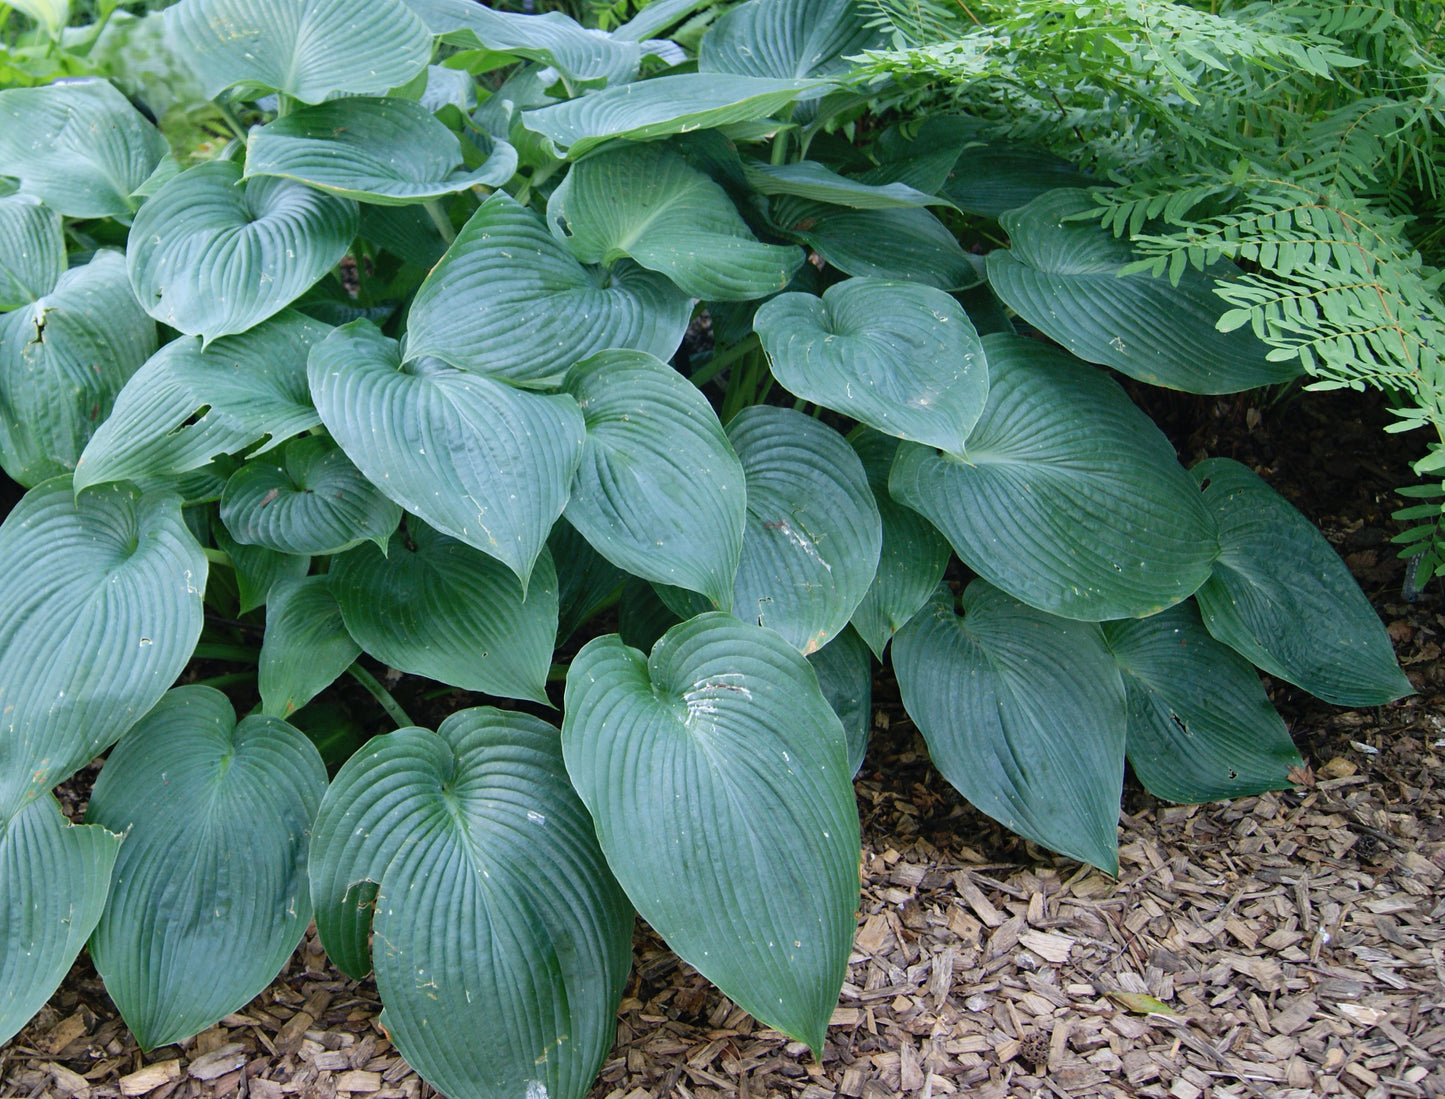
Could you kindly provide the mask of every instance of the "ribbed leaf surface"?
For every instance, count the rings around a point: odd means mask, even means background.
[[[592,640],[576,657],[568,674],[562,742],[569,775],[592,815],[601,846],[634,906],[675,952],[761,1021],[820,1049],[846,970],[858,897],[859,824],[847,764],[845,735],[806,661],[774,632],[710,612],[667,631],[648,657],[612,636]]]
[[[525,583],[555,521],[562,511],[583,450],[584,420],[570,397],[521,391],[492,378],[454,369],[434,359],[419,359],[402,366],[399,347],[368,322],[360,320],[336,330],[312,355],[309,369],[313,398],[329,431],[368,480],[406,510],[506,565]]]
[[[499,562],[414,520],[408,520],[405,529],[392,536],[386,555],[370,542],[334,559],[328,576],[348,632],[373,656],[395,668],[468,690],[548,704],[545,687],[558,620],[557,579],[549,553],[541,554],[525,596],[517,578]]]
[[[1011,249],[992,252],[988,259],[988,281],[1000,298],[1030,323],[1086,361],[1111,366],[1141,381],[1195,393],[1227,393],[1285,381],[1301,372],[1297,362],[1268,362],[1268,347],[1246,327],[1225,334],[1215,328],[1226,304],[1214,291],[1216,279],[1234,277],[1239,272],[1226,263],[1206,274],[1187,267],[1177,285],[1143,271],[1120,278],[1121,269],[1136,258],[1129,246],[1093,221],[1065,222],[1067,215],[1098,209],[1091,197],[1082,190],[1066,188],[1049,192],[1000,219],[1010,238]]]
[[[742,467],[706,397],[666,364],[640,352],[608,351],[581,362],[569,373],[564,388],[575,398],[586,419],[586,442],[566,510],[567,520],[606,558],[632,575],[702,593],[718,607],[730,607],[745,523],[747,490]]]
[[[930,211],[917,207],[857,209],[784,195],[774,199],[769,217],[781,232],[807,245],[831,265],[848,275],[915,282],[948,291],[977,285],[982,279],[948,228]]]
[[[972,582],[963,595],[963,617],[955,614],[953,593],[943,584],[920,613],[893,638],[893,662],[904,705],[926,740],[933,764],[974,806],[1022,836],[1111,873],[1117,872],[1116,830],[1123,779],[1127,700],[1120,673],[1097,625],[1061,619],[1026,606],[980,580]]]
[[[183,669],[200,635],[207,562],[182,518],[179,497],[168,494],[143,495],[130,485],[101,486],[75,497],[69,478],[57,478],[29,491],[0,526],[0,607],[0,684],[4,685],[4,706],[0,713],[0,820],[4,820],[94,758],[154,705]]]
[[[202,335],[207,343],[221,336],[245,331],[288,306],[333,267],[349,249],[358,227],[356,204],[289,180],[264,177],[242,182],[240,165],[218,160],[189,169],[162,186],[136,216],[127,253],[130,278],[142,305],[157,319],[190,335]]]
[[[307,103],[318,103],[339,94],[380,95],[413,79],[431,60],[432,37],[424,23],[400,0],[269,0],[184,0],[165,12],[168,36],[187,57],[211,98],[238,84],[246,94],[275,90]]]
[[[328,780],[317,750],[302,733],[274,717],[251,716],[238,723],[227,697],[210,687],[186,686],[172,691],[118,743],[96,782],[85,819],[126,837],[115,866],[111,898],[90,943],[91,955],[111,997],[143,1050],[189,1038],[250,1001],[275,978],[305,933],[312,914],[306,868],[310,831]]]
[[[601,854],[588,814],[569,784],[554,727],[524,714],[481,708],[454,713],[435,733],[415,727],[373,739],[344,765],[330,788],[317,819],[310,866],[319,933],[331,959],[344,971],[359,978],[374,964],[389,1034],[410,1065],[453,1099],[583,1099],[614,1038],[616,1011],[630,964],[632,912]]]
[[[877,508],[860,460],[839,433],[799,411],[755,405],[740,412],[728,425],[727,435],[746,474],[747,520],[733,595],[733,613],[776,631],[805,655],[815,652],[843,629],[874,579],[883,535]]]
[[[230,476],[220,502],[220,517],[237,541],[295,555],[321,555],[341,553],[369,539],[383,548],[401,520],[402,509],[376,489],[329,438],[311,436],[290,440],[280,452],[252,459]]]
[[[0,319],[0,462],[12,479],[28,486],[75,469],[89,440],[109,414],[122,388],[156,349],[156,328],[137,303],[126,277],[124,261],[118,252],[103,249],[86,265],[65,271],[48,294]]]
[[[792,195],[820,202],[859,209],[948,205],[947,200],[932,196],[903,183],[871,184],[843,176],[815,161],[803,161],[789,164],[773,165],[758,161],[748,161],[744,166],[747,181],[762,195]]]
[[[53,796],[46,793],[9,819],[0,818],[0,951],[0,1045],[8,1042],[40,1009],[60,985],[103,911],[121,838],[97,826],[73,826],[66,820]]]
[[[709,300],[751,300],[784,289],[805,258],[800,248],[759,243],[723,188],[673,150],[659,144],[626,145],[576,163],[549,199],[547,211],[551,229],[581,262],[609,265],[624,257],[666,276],[688,295]]]
[[[1203,500],[1218,523],[1221,552],[1213,573],[1198,593],[1198,603],[1209,632],[1273,676],[1284,679],[1329,702],[1344,706],[1380,706],[1415,690],[1401,670],[1380,619],[1333,548],[1309,521],[1244,465],[1222,457],[1198,463],[1191,472],[1204,489]]]
[[[851,432],[849,440],[862,461],[878,508],[883,529],[878,569],[867,593],[854,612],[850,622],[879,660],[893,635],[923,607],[943,577],[951,552],[946,539],[919,513],[894,501],[888,490],[888,479],[899,441],[864,427]]]
[[[1150,792],[1169,801],[1191,803],[1239,797],[1289,786],[1288,770],[1304,764],[1281,718],[1271,706],[1252,664],[1207,633],[1195,604],[1186,602],[1149,618],[1103,623],[1104,637],[1123,674],[1128,700],[1127,756],[1135,773]]]
[[[641,56],[640,43],[582,27],[576,21],[557,11],[528,15],[496,10],[469,0],[405,0],[435,35],[445,35],[447,42],[478,47],[551,66],[574,81],[624,84],[636,78]]]
[[[112,413],[96,432],[77,464],[77,488],[117,480],[145,481],[163,479],[205,466],[217,455],[233,453],[260,443],[258,454],[320,423],[307,386],[306,365],[310,349],[324,338],[330,328],[290,310],[242,334],[219,339],[203,350],[199,338],[176,338],[149,359],[119,393]]]
[[[98,80],[0,91],[0,175],[18,178],[22,192],[36,196],[65,217],[86,218],[128,215],[133,208],[131,196],[148,178],[168,149],[166,139],[108,82]]]
[[[1098,185],[1099,181],[1087,176],[1071,163],[1035,147],[1005,142],[985,140],[968,148],[962,170],[953,173],[942,191],[959,209],[982,217],[999,218],[1006,212],[1026,205],[1048,191],[1064,188],[1080,189]]]
[[[229,556],[233,568],[240,614],[267,604],[272,588],[285,580],[297,580],[307,575],[311,562],[310,555],[295,555],[260,546],[237,542],[216,513],[212,515],[211,532],[217,547]]]
[[[964,456],[964,442],[982,412],[988,392],[988,372],[981,342],[965,312],[949,295],[930,287],[872,279],[851,279],[830,287],[821,298],[801,293],[781,294],[760,306],[753,323],[770,358],[773,375],[788,391],[893,435]]]
[[[548,547],[557,569],[559,582],[559,616],[558,643],[565,642],[579,626],[613,599],[625,581],[626,575],[595,550],[577,530],[564,519],[559,519],[548,537]]]
[[[525,112],[521,115],[525,127],[548,138],[573,161],[605,141],[620,138],[641,141],[769,117],[798,99],[828,87],[826,82],[706,73],[682,73],[629,84]]]
[[[363,651],[347,631],[326,575],[279,581],[273,588],[267,601],[266,628],[259,660],[258,682],[263,713],[286,719],[336,680]]]
[[[406,205],[440,197],[478,185],[494,187],[506,182],[516,170],[516,152],[510,145],[496,142],[487,161],[473,171],[465,168],[458,138],[421,104],[406,99],[351,97],[304,108],[252,131],[247,144],[245,177],[278,176],[300,181],[345,197],[383,205]]]
[[[983,338],[990,374],[989,403],[966,444],[967,459],[958,459],[912,443],[901,446],[889,480],[892,496],[923,514],[946,536],[959,556],[982,577],[1032,606],[1070,618],[1095,621],[1152,614],[1189,596],[1206,580],[1219,549],[1213,521],[1166,438],[1108,377],[1065,354],[1022,337],[996,335]]]
[[[0,197],[0,311],[19,308],[50,292],[66,270],[66,250],[61,218],[58,212],[29,195],[18,194]]]
[[[602,349],[630,347],[667,361],[677,349],[690,319],[691,303],[667,278],[623,264],[605,276],[582,266],[550,233],[537,216],[499,191],[475,213],[417,293],[408,316],[408,358],[432,355],[456,366],[529,386],[555,385],[575,362]]]
[[[704,37],[699,50],[698,67],[703,73],[732,73],[755,77],[800,78],[844,72],[853,66],[846,60],[880,44],[879,31],[870,27],[856,0],[750,0],[723,14]]]
[[[846,737],[849,773],[855,778],[861,768],[866,753],[872,716],[871,712],[873,667],[869,648],[855,630],[845,629],[822,648],[806,657],[817,675],[822,693],[844,728]]]

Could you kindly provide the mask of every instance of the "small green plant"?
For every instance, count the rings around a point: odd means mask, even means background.
[[[970,801],[1023,835],[1112,872],[1124,759],[1158,795],[1188,802],[1281,787],[1299,758],[1255,668],[1343,705],[1379,705],[1410,691],[1378,619],[1322,536],[1247,468],[1216,458],[1185,471],[1165,438],[1102,367],[1197,393],[1233,392],[1295,376],[1247,327],[1223,334],[1214,280],[1244,277],[1223,261],[1167,279],[1124,273],[1140,252],[1098,223],[1073,174],[1007,144],[979,148],[977,120],[950,114],[880,129],[866,146],[840,139],[878,89],[848,60],[882,41],[866,7],[846,0],[747,0],[707,25],[698,0],[658,0],[609,33],[460,0],[184,0],[164,13],[165,32],[239,136],[184,168],[163,135],[106,80],[0,90],[0,465],[29,489],[0,530],[0,1037],[12,1036],[50,995],[83,944],[143,1048],[183,1040],[249,1000],[272,979],[313,916],[329,956],[348,975],[375,974],[392,1040],[423,1077],[453,1097],[582,1097],[610,1046],[636,909],[683,958],[759,1019],[821,1050],[855,931],[860,834],[851,781],[865,757],[873,663],[887,656],[936,766]],[[487,697],[423,729],[357,660],[364,653],[398,671]],[[348,673],[377,698],[399,728],[359,743],[327,716],[325,692]],[[83,826],[66,822],[51,789],[109,748]],[[1010,244],[978,260],[948,226],[994,218]],[[193,657],[256,667],[175,688]],[[658,34],[706,24],[695,59]],[[241,683],[261,699],[241,716],[221,688]],[[678,352],[689,326],[705,320],[713,346]]]

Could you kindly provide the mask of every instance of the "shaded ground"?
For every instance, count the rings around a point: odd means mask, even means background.
[[[1422,603],[1400,599],[1403,569],[1388,544],[1393,487],[1408,482],[1409,439],[1381,435],[1378,403],[1351,394],[1301,397],[1264,409],[1244,399],[1149,398],[1187,463],[1209,454],[1235,457],[1253,466],[1327,532],[1383,615],[1419,695],[1382,710],[1339,711],[1283,684],[1271,691],[1309,765],[1294,790],[1202,807],[1165,806],[1129,783],[1121,819],[1119,880],[1038,851],[970,809],[933,770],[887,676],[877,685],[874,743],[857,787],[864,828],[865,886],[850,971],[821,1062],[737,1010],[641,927],[615,1048],[592,1094],[598,1099],[942,1096],[1141,1096],[1162,1099],[1445,1096],[1445,824],[1442,819],[1445,742],[1445,622],[1437,589]],[[393,1052],[377,1022],[374,987],[339,978],[310,937],[277,982],[252,1004],[187,1044],[139,1054],[84,958],[36,1021],[0,1052],[0,1096],[422,1096],[433,1094]]]

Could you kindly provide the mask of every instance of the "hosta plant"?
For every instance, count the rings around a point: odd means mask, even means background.
[[[312,918],[340,970],[377,978],[390,1037],[422,1075],[453,1097],[581,1097],[608,1051],[636,911],[686,960],[760,1020],[820,1050],[845,971],[858,899],[860,834],[850,781],[864,759],[874,661],[888,659],[937,766],[968,800],[1029,839],[1112,872],[1124,760],[1161,797],[1197,801],[1280,787],[1299,758],[1254,669],[1344,705],[1378,705],[1409,691],[1378,620],[1322,536],[1248,468],[1219,458],[1188,469],[1109,372],[1192,392],[1232,392],[1289,376],[1248,331],[1218,332],[1222,304],[1203,282],[1128,275],[1130,245],[1074,215],[1087,200],[1074,178],[979,154],[969,118],[948,115],[846,142],[872,91],[850,73],[877,35],[851,0],[746,0],[712,22],[694,57],[660,37],[704,4],[659,0],[611,33],[458,0],[184,0],[155,17],[236,133],[201,150],[177,148],[106,81],[0,90],[0,464],[28,490],[0,532],[0,1037],[15,1033],[48,996],[84,943],[142,1047],[180,1041],[245,1003],[272,979]],[[416,726],[359,657],[439,684],[422,698],[479,702]],[[327,697],[348,674],[374,694],[399,727],[380,736],[339,729]],[[83,825],[66,822],[50,791],[109,748]],[[958,241],[984,217],[1010,242],[981,259]],[[193,658],[256,669],[175,686]]]

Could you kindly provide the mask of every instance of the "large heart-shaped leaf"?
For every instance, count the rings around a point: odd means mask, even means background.
[[[1034,607],[1067,617],[1093,621],[1152,614],[1189,596],[1206,580],[1219,549],[1214,524],[1167,439],[1115,383],[1096,370],[1035,340],[994,334],[983,339],[990,375],[989,400],[961,459],[908,442],[901,446],[890,477],[890,493],[937,525],[966,564],[990,582]]]
[[[872,688],[873,666],[869,649],[856,630],[845,629],[822,648],[807,657],[818,678],[820,689],[842,725],[846,735],[849,773],[856,777],[864,761],[872,718]]]
[[[614,1038],[617,1009],[631,960],[632,911],[603,859],[588,814],[567,780],[555,727],[528,715],[480,707],[453,714],[435,732],[413,727],[373,739],[336,775],[317,820],[311,858],[312,890],[321,940],[338,968],[358,978],[374,965],[389,1035],[410,1064],[453,1099],[583,1099]]]
[[[851,623],[880,661],[892,636],[922,608],[943,577],[951,553],[946,539],[919,513],[894,501],[888,490],[889,475],[898,447],[898,440],[866,428],[858,428],[848,438],[863,463],[881,517],[882,539],[878,568],[871,587],[854,612]]]
[[[746,474],[747,521],[733,594],[732,609],[741,618],[775,630],[805,655],[815,652],[842,630],[874,580],[882,540],[881,521],[864,469],[856,454],[836,431],[800,412],[768,406],[744,408],[728,425],[727,434]]]
[[[548,704],[545,686],[558,620],[557,580],[549,553],[542,552],[525,595],[515,576],[498,561],[413,519],[391,539],[386,554],[369,542],[334,559],[328,576],[348,632],[373,656],[395,668],[472,691]]]
[[[1393,647],[1378,616],[1333,548],[1310,522],[1249,469],[1235,461],[1220,458],[1201,462],[1191,470],[1204,489],[1203,500],[1218,523],[1221,552],[1212,575],[1197,594],[1199,606],[1208,631],[1272,675],[1292,683],[1327,701],[1344,706],[1380,706],[1415,690],[1396,662]]]
[[[347,631],[326,575],[279,581],[272,589],[267,602],[266,627],[259,661],[258,684],[264,714],[287,719],[338,678],[363,651]]]
[[[356,204],[289,180],[265,177],[242,181],[240,166],[228,161],[214,161],[186,170],[160,188],[138,213],[130,237],[128,268],[137,297],[153,317],[188,334],[204,336],[206,342],[253,327],[288,306],[345,256],[358,229]]]
[[[447,42],[530,60],[552,67],[572,81],[625,84],[635,78],[641,58],[640,43],[586,28],[559,11],[530,15],[495,10],[471,0],[405,0],[426,23],[434,35],[444,36]]]
[[[1027,606],[977,580],[964,591],[962,618],[955,613],[953,593],[942,584],[927,605],[893,639],[893,663],[905,707],[925,738],[933,764],[972,804],[1021,836],[1112,873],[1117,871],[1116,834],[1125,755],[1126,699],[1122,678],[1098,626],[1058,618]]]
[[[802,657],[774,632],[711,612],[674,627],[645,656],[613,635],[591,641],[576,657],[568,674],[562,742],[568,773],[595,821],[597,835],[611,867],[639,912],[679,955],[757,1018],[819,1050],[844,977],[858,902],[859,829],[842,727],[820,692],[816,675]]]
[[[974,141],[967,149],[964,169],[953,173],[942,192],[961,210],[983,217],[998,218],[1010,210],[1022,207],[1048,191],[1067,188],[1080,189],[1097,186],[1101,182],[1084,174],[1073,164],[1036,147],[995,140]]]
[[[247,144],[245,176],[278,176],[297,180],[343,196],[375,204],[409,205],[478,186],[498,187],[516,172],[517,152],[505,143],[494,143],[489,158],[475,170],[466,170],[458,138],[421,104],[407,99],[350,97],[304,108],[252,131]]]
[[[641,141],[765,118],[805,96],[816,95],[830,85],[826,81],[779,79],[712,73],[680,73],[625,85],[522,113],[524,126],[543,135],[574,161],[605,141],[621,138]]]
[[[97,253],[91,262],[63,273],[52,290],[36,301],[0,318],[0,463],[13,479],[27,486],[74,470],[89,439],[110,413],[119,392],[157,347],[156,327],[137,304],[125,274],[124,260],[118,252],[107,250]]]
[[[567,500],[569,487],[582,456],[584,423],[575,403],[568,396],[536,394],[423,357],[402,365],[399,346],[364,320],[337,329],[312,355],[309,369],[313,398],[329,431],[366,478],[402,507],[450,535],[505,563],[525,585],[534,563]]]
[[[106,485],[76,495],[68,478],[56,478],[28,492],[0,526],[0,607],[0,684],[4,685],[4,706],[0,710],[0,821],[86,764],[153,706],[183,669],[200,635],[207,562],[182,518],[179,497],[161,493],[143,495],[131,485]]]
[[[861,421],[885,433],[932,446],[963,457],[964,442],[982,412],[988,392],[988,373],[981,343],[966,313],[949,295],[927,286],[870,279],[851,279],[828,288],[822,298],[800,293],[781,294],[759,307],[753,323],[770,358],[773,376],[792,393]]]
[[[1289,786],[1288,770],[1304,764],[1281,718],[1271,706],[1253,665],[1207,633],[1194,604],[1187,602],[1148,618],[1103,623],[1104,637],[1123,673],[1128,699],[1127,755],[1134,772],[1150,792],[1169,801],[1192,803],[1238,797]]]
[[[206,465],[217,455],[235,453],[259,443],[258,454],[321,422],[310,400],[305,367],[310,349],[327,335],[329,327],[290,310],[242,334],[222,338],[203,349],[200,338],[176,338],[150,358],[121,390],[112,413],[91,438],[76,467],[76,489],[113,480],[159,481]]]
[[[880,44],[881,36],[865,16],[856,0],[750,0],[727,11],[708,31],[699,47],[698,68],[703,73],[731,73],[757,77],[800,78],[845,72],[853,66],[848,59]]]
[[[168,149],[166,139],[109,83],[98,80],[0,91],[0,175],[18,178],[22,191],[36,196],[61,215],[77,218],[128,216],[133,208],[131,196],[145,182]]]
[[[931,211],[918,207],[857,209],[785,195],[773,199],[769,218],[781,232],[807,245],[831,265],[848,275],[915,282],[945,290],[961,289],[977,285],[982,279],[952,233]]]
[[[431,60],[432,38],[425,24],[400,0],[367,0],[363,5],[350,0],[185,0],[165,11],[167,34],[191,64],[211,98],[236,85],[250,96],[263,91],[276,91],[307,103],[317,103],[340,94],[377,95],[410,82]]]
[[[574,363],[602,349],[630,347],[667,361],[677,349],[691,317],[691,302],[667,278],[623,263],[607,274],[584,267],[548,232],[541,219],[501,191],[488,199],[475,213],[417,293],[408,316],[408,358],[431,355],[457,366],[528,386],[556,385]]]
[[[1085,191],[1065,188],[1045,193],[1021,209],[1003,215],[1001,222],[1009,235],[1011,248],[990,253],[987,266],[989,283],[1003,301],[1033,325],[1086,361],[1107,365],[1144,382],[1197,393],[1227,393],[1285,381],[1300,373],[1299,362],[1270,362],[1266,357],[1269,348],[1245,327],[1225,334],[1216,328],[1226,304],[1214,291],[1216,280],[1239,274],[1231,265],[1222,264],[1205,275],[1191,267],[1182,272],[1177,285],[1143,271],[1121,277],[1120,271],[1136,258],[1130,246],[1093,221],[1065,221],[1071,215],[1098,210],[1092,198]]]
[[[729,608],[743,539],[747,493],[744,472],[710,404],[695,387],[661,361],[640,352],[607,351],[576,364],[564,383],[586,418],[586,441],[565,513],[568,520],[606,558],[632,575],[702,593],[718,607]]]
[[[329,439],[313,436],[290,440],[279,453],[252,459],[230,476],[220,502],[220,517],[237,541],[295,555],[321,555],[341,553],[368,539],[384,547],[402,517],[401,508],[376,489]]]
[[[759,243],[722,187],[664,144],[627,145],[597,154],[574,166],[548,201],[548,220],[554,232],[581,262],[609,265],[624,257],[665,275],[688,295],[709,300],[753,300],[784,288],[805,259],[799,248]]]
[[[748,162],[743,166],[748,183],[762,195],[793,195],[820,202],[859,209],[948,205],[948,201],[925,193],[903,183],[871,184],[843,176],[815,161],[807,160],[790,164],[774,165],[756,161]]]
[[[31,303],[52,290],[66,269],[66,250],[61,218],[58,212],[29,195],[19,194],[0,197],[0,311],[9,310]]]
[[[60,985],[102,913],[110,887],[111,872],[122,838],[98,826],[73,826],[65,819],[55,798],[46,793],[13,816],[0,817],[0,949],[0,1045],[8,1042],[40,1009]]]
[[[250,1001],[274,979],[304,935],[312,914],[306,865],[311,827],[328,781],[318,750],[302,733],[274,717],[250,716],[239,723],[227,696],[208,686],[186,686],[172,691],[123,738],[107,760],[86,810],[86,821],[125,835],[107,908],[90,942],[91,955],[111,997],[143,1050],[189,1038]],[[204,913],[204,919],[180,918],[186,913]]]

